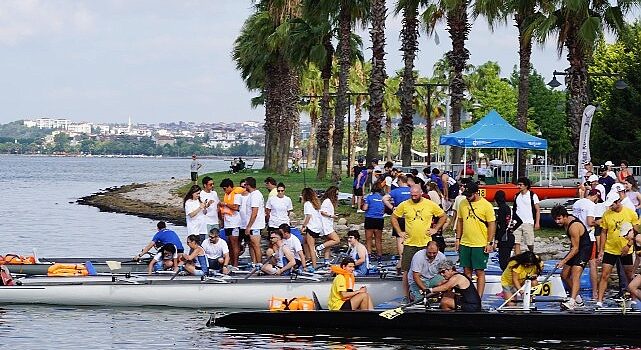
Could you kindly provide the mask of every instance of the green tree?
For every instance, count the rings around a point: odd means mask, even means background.
[[[378,151],[382,129],[381,124],[385,115],[384,111],[385,83],[387,76],[385,68],[385,22],[387,9],[385,4],[385,0],[372,0],[370,19],[371,26],[370,31],[370,35],[372,43],[372,66],[369,86],[370,100],[369,115],[367,123],[367,165],[375,158],[378,158]]]

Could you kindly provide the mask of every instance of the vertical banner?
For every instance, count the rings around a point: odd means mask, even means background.
[[[596,106],[591,105],[587,105],[583,112],[580,133],[579,145],[578,154],[578,169],[582,169],[583,164],[587,163],[591,160],[590,149],[590,135],[591,125],[594,114],[596,110]]]

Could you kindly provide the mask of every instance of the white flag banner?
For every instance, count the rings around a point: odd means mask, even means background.
[[[590,137],[591,125],[594,114],[596,110],[596,106],[591,105],[587,105],[583,112],[580,133],[579,145],[578,154],[578,166],[581,170],[582,165],[590,161],[591,161],[590,148]]]

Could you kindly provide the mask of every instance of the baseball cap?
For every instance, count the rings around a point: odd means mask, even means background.
[[[612,166],[614,165],[612,161],[605,161],[607,162],[603,165],[608,166]]]
[[[619,183],[614,183],[611,188],[611,192],[620,192],[625,191],[625,188],[623,184]]]
[[[608,194],[606,199],[604,203],[605,206],[608,207],[612,205],[615,202],[619,200],[620,200],[620,196],[617,192],[613,192],[613,191]]]
[[[591,189],[588,193],[589,196],[596,196],[600,197],[601,196],[601,192],[597,189]]]
[[[363,163],[364,161],[364,159],[362,158],[358,158],[358,163]]]
[[[600,178],[596,175],[594,174],[590,176],[587,181],[589,182],[598,181],[599,179]]]
[[[476,182],[472,181],[465,185],[465,189],[462,194],[467,197],[472,195],[478,192],[479,190],[478,184]]]

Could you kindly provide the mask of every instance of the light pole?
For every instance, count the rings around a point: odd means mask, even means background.
[[[446,87],[450,84],[436,83],[431,83],[415,83],[415,86],[423,86],[427,88],[426,102],[427,106],[426,127],[426,138],[427,148],[426,146],[427,156],[425,157],[426,165],[430,166],[431,162],[431,133],[432,129],[431,114],[431,95],[433,87]]]
[[[588,72],[587,74],[588,76],[605,77],[619,77],[619,79],[615,82],[614,87],[619,90],[623,90],[628,87],[627,83],[620,78],[620,73],[594,73]],[[557,74],[558,75],[566,76],[574,73],[568,72],[562,72],[554,70],[553,75],[553,79],[546,84],[553,88],[558,87],[562,85],[556,78]]]

